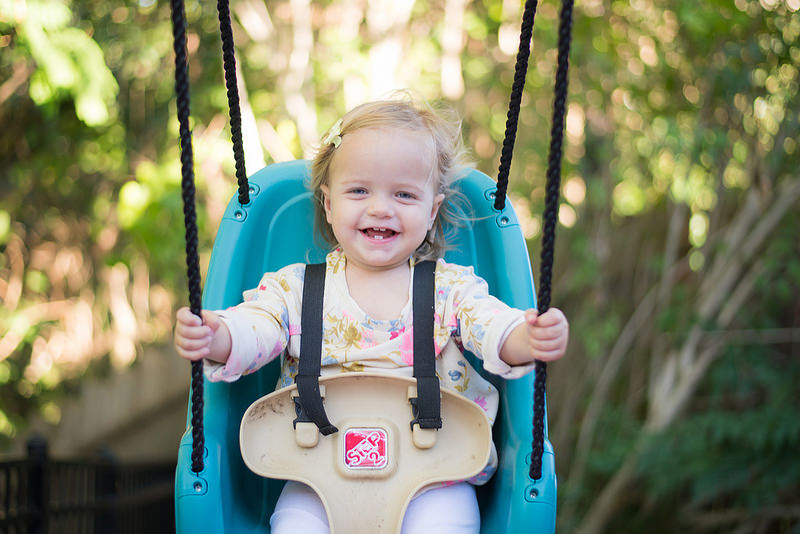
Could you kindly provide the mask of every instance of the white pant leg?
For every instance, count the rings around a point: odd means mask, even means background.
[[[465,482],[453,485],[429,490],[410,501],[403,521],[402,534],[478,534],[480,529],[480,516],[474,487]],[[298,482],[288,481],[282,491],[270,520],[271,534],[329,534],[327,518],[322,502],[311,488]]]
[[[327,516],[322,502],[314,491],[308,486],[299,482],[287,481],[276,504],[275,509],[270,519],[271,534],[329,534]]]
[[[480,515],[474,487],[467,483],[459,483],[454,485],[428,490],[410,501],[405,514],[402,529],[402,534],[478,534],[480,530]]]

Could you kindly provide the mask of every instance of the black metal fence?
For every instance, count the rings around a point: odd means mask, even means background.
[[[55,460],[48,457],[46,441],[32,438],[28,443],[28,455],[25,459],[0,462],[0,534],[154,534],[175,532],[173,497],[175,462],[119,463],[111,457],[76,461]]]

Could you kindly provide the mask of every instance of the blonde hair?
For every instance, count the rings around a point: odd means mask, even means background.
[[[458,223],[453,201],[456,195],[451,186],[471,165],[461,137],[461,123],[452,109],[440,107],[436,109],[429,104],[415,101],[407,96],[402,98],[372,102],[360,105],[345,114],[341,121],[339,131],[327,134],[312,163],[311,172],[311,186],[315,201],[315,223],[320,234],[328,244],[334,247],[339,246],[331,226],[327,220],[324,208],[324,196],[320,187],[329,185],[331,165],[339,142],[332,142],[337,133],[340,138],[361,129],[370,128],[396,128],[428,135],[432,143],[435,161],[431,171],[435,194],[444,194],[444,200],[438,212],[432,228],[414,254],[415,261],[434,260],[443,256],[446,248],[444,225],[454,225]]]

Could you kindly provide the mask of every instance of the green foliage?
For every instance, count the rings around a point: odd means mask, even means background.
[[[114,102],[118,91],[117,82],[105,63],[102,51],[96,42],[81,29],[70,26],[72,16],[69,6],[56,0],[28,1],[17,6],[8,1],[2,8],[4,18],[21,20],[18,30],[19,39],[17,45],[26,49],[38,67],[31,76],[29,90],[30,97],[40,107],[54,113],[58,103],[65,100],[74,102],[77,117],[90,126],[99,126],[107,123],[115,118]]]
[[[753,188],[764,192],[756,202],[769,202],[780,184],[795,183],[798,130],[798,5],[786,2],[617,1],[578,4],[570,76],[570,112],[576,111],[572,134],[581,149],[566,152],[564,175],[581,177],[587,184],[587,201],[579,207],[577,224],[559,237],[570,252],[556,258],[562,269],[553,301],[568,312],[574,333],[571,343],[579,362],[562,363],[573,382],[577,366],[583,378],[562,395],[549,389],[549,406],[569,403],[574,392],[593,392],[613,348],[627,350],[596,423],[585,468],[569,462],[573,440],[583,428],[562,431],[571,438],[555,447],[569,456],[560,473],[560,518],[567,529],[580,523],[582,514],[597,504],[626,459],[637,456],[639,435],[648,436],[648,416],[659,409],[652,393],[669,357],[678,362],[669,372],[683,373],[697,354],[732,336],[673,424],[645,444],[636,472],[647,486],[618,491],[606,529],[615,532],[729,532],[737,526],[754,531],[791,523],[764,510],[797,503],[800,474],[791,463],[798,437],[791,408],[799,399],[785,389],[796,379],[797,316],[797,219],[788,214],[744,271],[757,274],[752,293],[721,326],[720,315],[704,312],[718,277],[735,271],[738,256],[720,260],[747,245],[744,228],[738,241],[727,242]],[[619,345],[622,328],[640,314],[648,318],[628,345]],[[710,510],[753,511],[725,524],[715,523]],[[765,204],[747,230],[770,214]],[[762,340],[760,332],[773,330],[780,341]],[[732,365],[753,378],[724,372]],[[702,340],[697,346],[688,345],[692,333]],[[710,405],[711,390],[717,395],[717,404]],[[565,484],[580,482],[579,488],[563,488]],[[725,293],[722,306],[735,296]],[[666,241],[671,228],[675,242]]]
[[[698,400],[696,409],[663,435],[654,436],[640,464],[640,469],[646,479],[650,499],[677,502],[681,513],[675,516],[672,525],[663,531],[669,531],[691,522],[693,515],[699,510],[723,506],[756,510],[764,507],[789,504],[800,488],[800,468],[796,460],[796,452],[800,444],[800,422],[788,406],[797,406],[800,401],[795,385],[800,377],[800,366],[765,350],[748,347],[730,350],[710,374],[707,387]]]
[[[181,204],[174,164],[177,151],[166,128],[173,94],[171,77],[160,74],[170,67],[168,18],[159,21],[142,9],[123,7],[110,9],[107,3],[75,4],[46,0],[0,3],[0,70],[10,78],[2,91],[0,148],[0,241],[5,247],[0,260],[3,305],[0,309],[0,406],[0,448],[24,428],[29,412],[40,411],[49,421],[58,421],[58,403],[76,377],[84,376],[91,361],[116,352],[120,362],[128,361],[137,340],[165,336],[170,323],[157,327],[146,313],[157,302],[134,293],[150,287],[157,290],[160,314],[171,314],[171,292],[182,280],[180,267],[183,233],[164,230],[181,226]],[[118,201],[126,183],[137,183],[137,169],[157,168],[142,180],[150,192],[139,218],[122,227]],[[109,340],[126,318],[110,308],[110,290],[125,296],[127,307],[138,301],[138,327],[121,337],[129,339],[117,346]],[[137,276],[141,287],[127,289],[120,278],[112,282],[109,273],[123,265],[132,283]],[[145,285],[141,279],[151,268],[160,274]]]

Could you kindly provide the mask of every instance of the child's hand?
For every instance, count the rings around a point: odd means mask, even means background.
[[[567,320],[563,312],[556,308],[551,308],[540,316],[537,309],[528,309],[525,313],[525,321],[527,325],[530,356],[534,359],[544,361],[552,361],[561,358],[565,353],[568,341],[569,327]]]
[[[188,360],[195,361],[205,358],[224,363],[230,354],[231,346],[231,338],[229,330],[216,313],[206,310],[202,310],[202,320],[190,311],[189,307],[181,307],[176,314],[176,323],[174,335],[174,344],[179,355]]]

